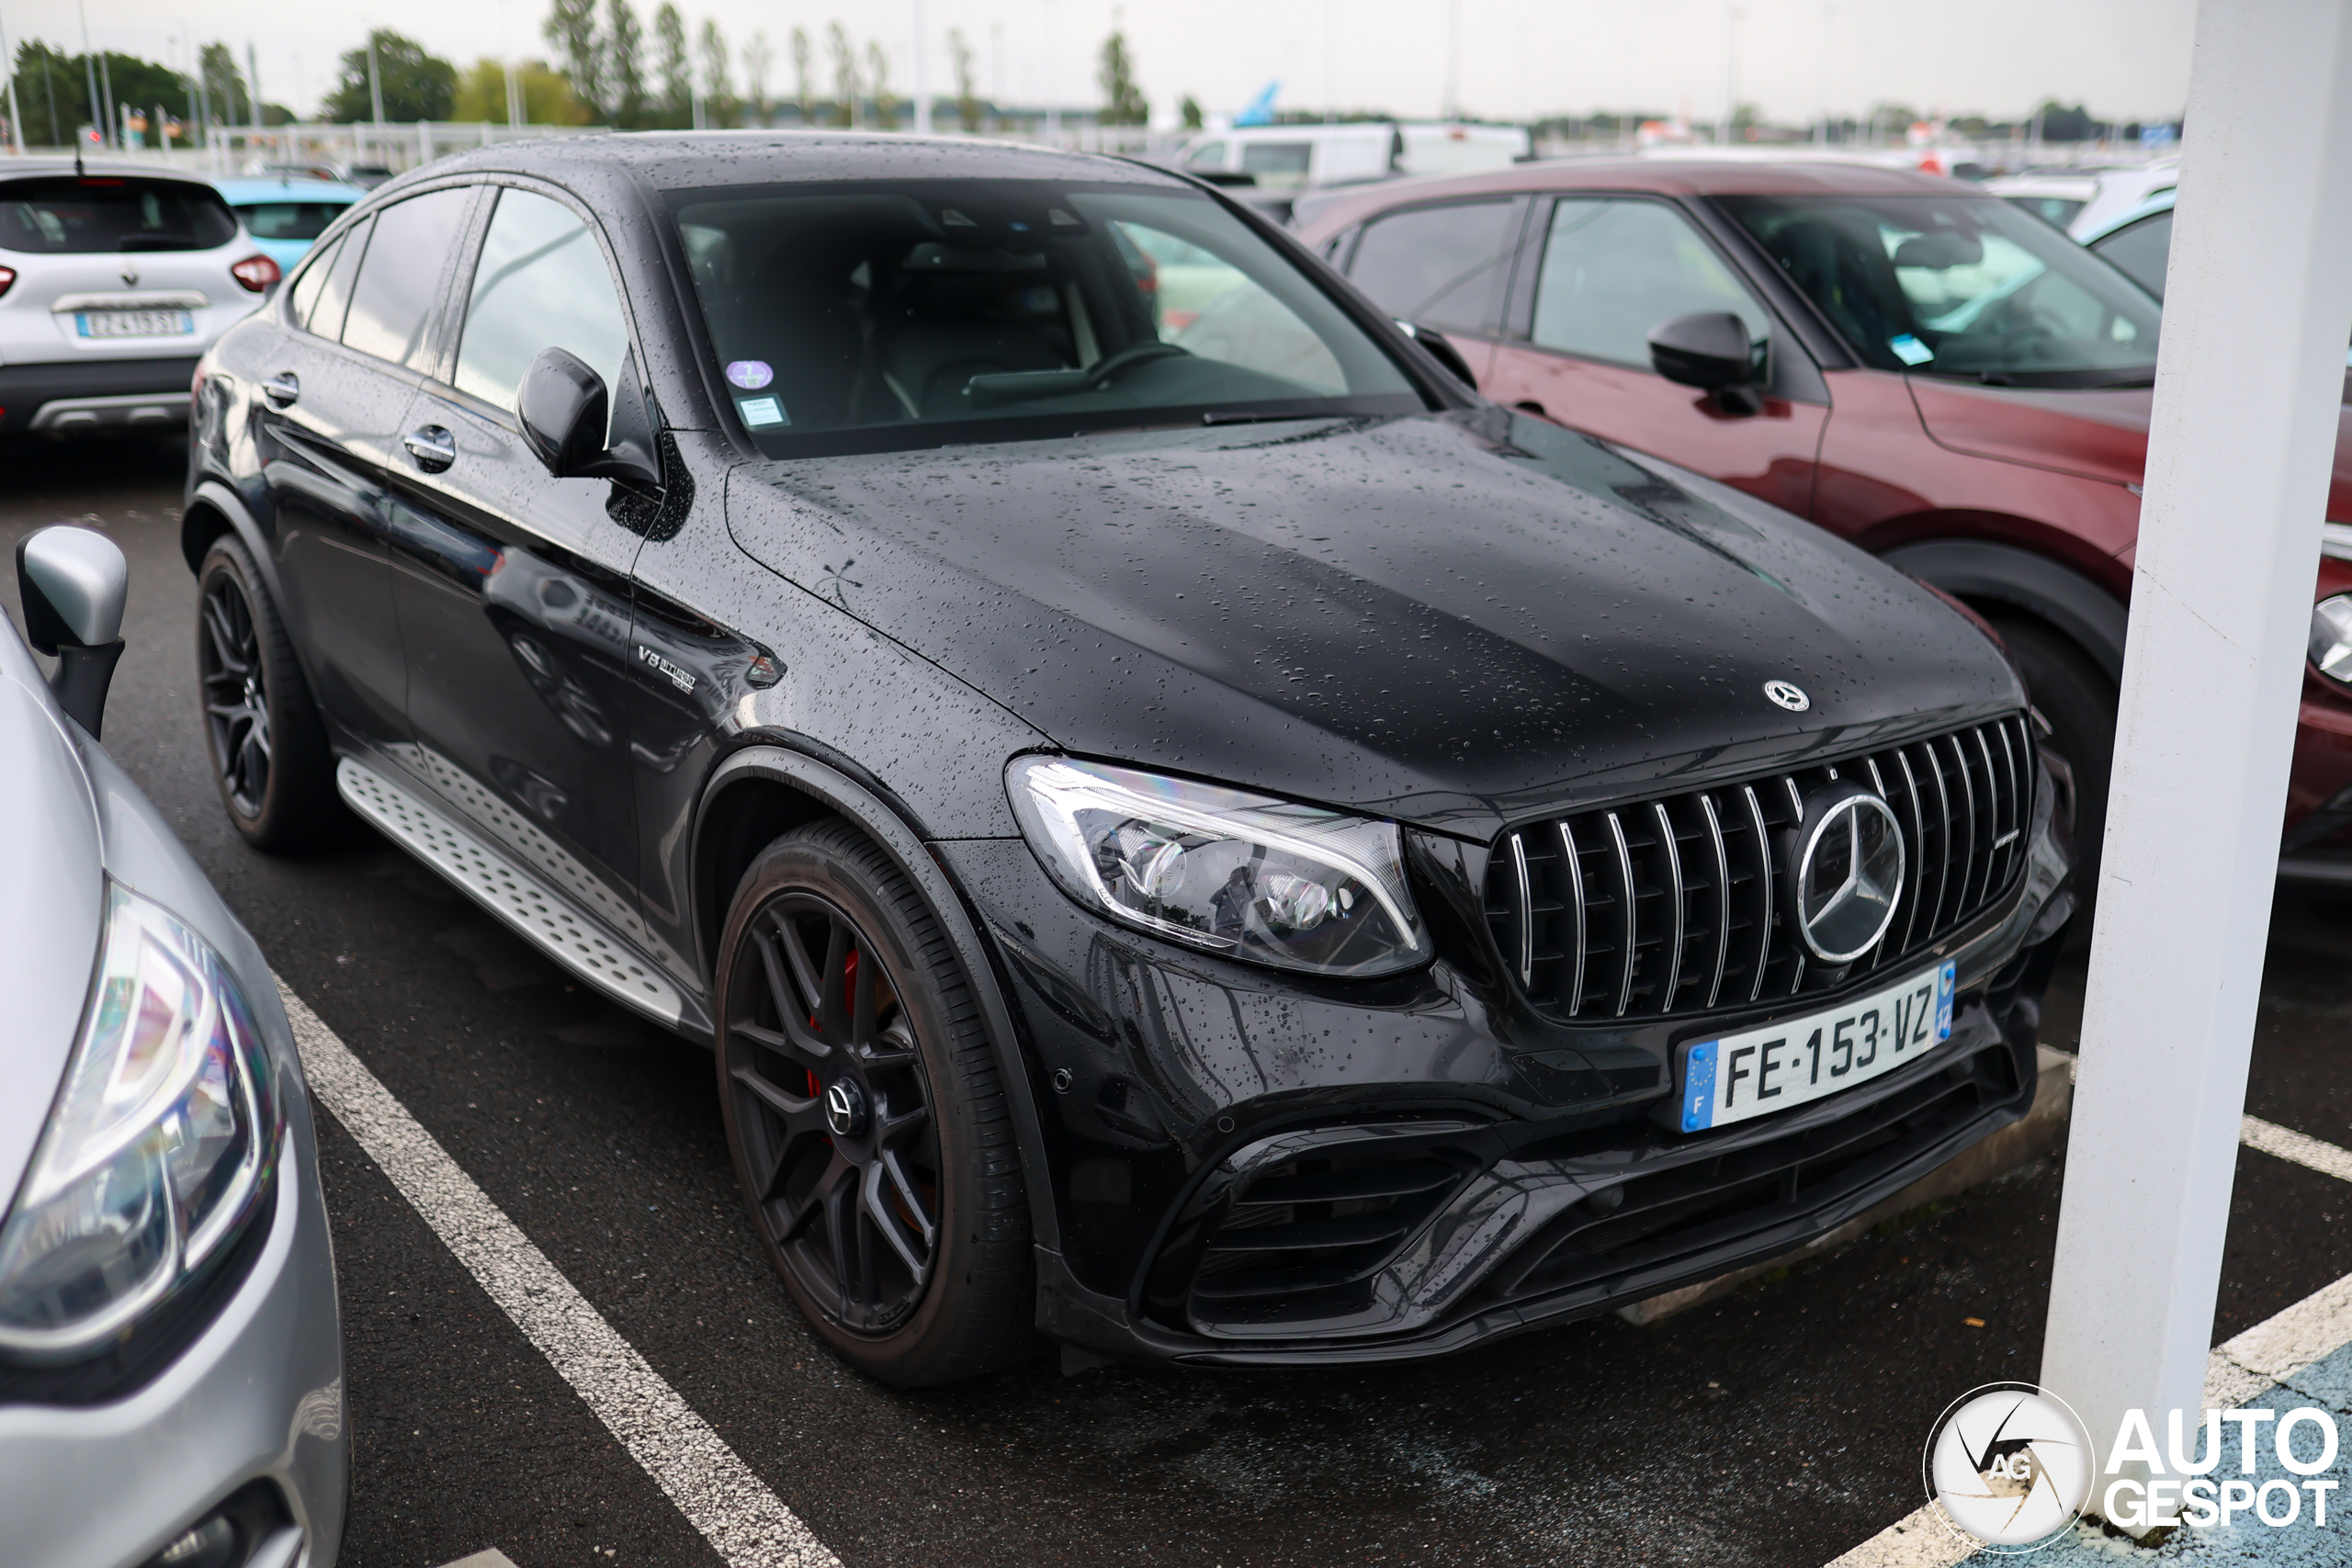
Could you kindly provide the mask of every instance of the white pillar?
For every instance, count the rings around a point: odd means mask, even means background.
[[[916,134],[930,136],[933,130],[932,96],[928,73],[925,26],[925,6],[922,0],[912,0],[913,41],[911,61],[913,95],[915,102],[913,129]]]
[[[2352,0],[2203,0],[2199,17],[2146,472],[2096,932],[2041,1382],[2081,1413],[2103,1464],[2127,1409],[2143,1410],[2162,1435],[2168,1409],[2200,1410],[2269,914],[2352,300]]]

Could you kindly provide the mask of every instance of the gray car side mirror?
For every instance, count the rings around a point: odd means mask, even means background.
[[[1761,412],[1761,398],[1751,383],[1754,374],[1754,345],[1742,318],[1729,310],[1691,313],[1659,324],[1649,333],[1647,340],[1653,369],[1667,380],[1712,392],[1725,412],[1746,415]]]
[[[119,548],[101,533],[72,525],[56,525],[36,531],[18,543],[17,567],[28,640],[36,650],[59,660],[50,682],[61,707],[96,739],[111,678],[124,647],[120,633],[128,586],[128,564]]]
[[[607,448],[612,405],[606,387],[596,371],[567,350],[550,347],[536,357],[527,368],[517,389],[516,412],[526,444],[555,478],[606,478],[658,486],[661,475],[651,454],[638,438]],[[637,412],[634,399],[625,399],[628,412]],[[641,417],[623,423],[642,423]]]

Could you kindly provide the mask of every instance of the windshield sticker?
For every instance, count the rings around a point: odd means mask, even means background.
[[[790,424],[788,415],[775,396],[736,399],[740,414],[746,427],[755,429]]]
[[[773,370],[766,362],[755,360],[740,360],[727,364],[724,372],[727,380],[735,387],[746,390],[758,390],[770,385],[774,378]]]
[[[1889,340],[1889,347],[1907,366],[1917,366],[1934,358],[1934,351],[1911,333],[1896,334]]]

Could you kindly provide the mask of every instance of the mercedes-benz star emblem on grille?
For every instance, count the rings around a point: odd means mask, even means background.
[[[1821,791],[1806,801],[1795,872],[1795,905],[1801,939],[1814,956],[1828,964],[1844,964],[1863,954],[1880,941],[1894,918],[1903,885],[1906,852],[1897,819],[1884,801],[1866,788],[1851,784]]]
[[[1787,681],[1774,680],[1764,682],[1763,690],[1768,698],[1777,705],[1792,712],[1804,712],[1810,707],[1810,698],[1803,689]]]
[[[853,1137],[862,1131],[865,1118],[862,1098],[854,1085],[846,1080],[837,1080],[826,1089],[823,1098],[824,1114],[829,1130],[837,1138]]]

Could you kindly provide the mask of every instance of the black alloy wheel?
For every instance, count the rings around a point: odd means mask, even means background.
[[[940,1148],[911,1023],[886,963],[849,915],[815,894],[791,891],[763,907],[743,936],[757,962],[745,964],[738,996],[730,997],[727,1033],[738,1051],[729,1066],[747,1158],[759,1180],[755,1201],[787,1267],[808,1293],[833,1305],[841,1325],[855,1333],[883,1334],[907,1319],[932,1277],[938,1242]]]
[[[992,1049],[955,952],[910,882],[876,846],[844,823],[828,820],[787,833],[757,857],[740,886],[721,941],[717,1052],[724,1118],[744,1196],[767,1254],[802,1313],[839,1353],[872,1376],[899,1386],[923,1386],[980,1374],[1018,1358],[1035,1343],[1025,1189]]]
[[[331,827],[348,821],[335,791],[326,736],[281,617],[247,550],[234,536],[225,535],[213,543],[199,566],[196,662],[208,753],[223,804],[241,835],[260,849],[277,851],[300,847],[324,837]]]
[[[271,750],[263,661],[252,608],[234,575],[224,571],[207,583],[200,601],[198,663],[211,755],[220,784],[232,811],[243,818],[261,816],[269,783]]]

